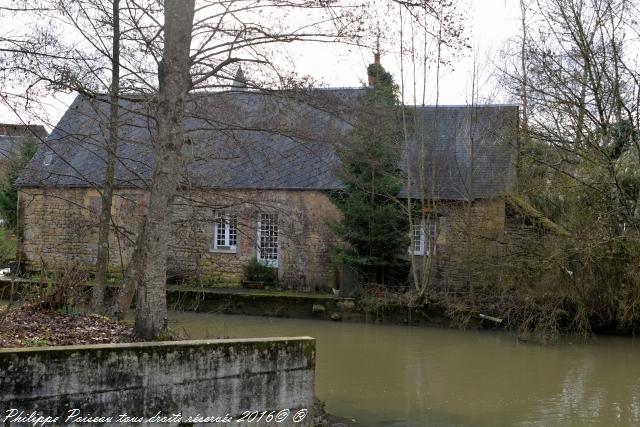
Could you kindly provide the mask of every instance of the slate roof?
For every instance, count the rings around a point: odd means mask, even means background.
[[[419,107],[415,109],[412,132],[413,136],[406,151],[402,168],[411,175],[411,185],[404,188],[400,195],[405,198],[410,193],[414,198],[424,194],[429,198],[449,200],[481,199],[504,195],[513,187],[513,149],[515,145],[518,119],[518,107],[510,105],[484,105],[480,106],[436,106]]]
[[[296,189],[333,190],[343,188],[335,173],[339,163],[336,153],[336,146],[347,143],[354,109],[364,89],[346,88],[284,93],[262,94],[250,91],[232,91],[193,95],[185,123],[190,142],[184,146],[187,161],[183,174],[183,184],[201,188],[244,189]],[[479,113],[472,117],[469,107],[416,108],[415,134],[428,136],[411,140],[408,158],[414,159],[428,147],[436,147],[437,166],[434,170],[438,182],[427,195],[438,199],[461,200],[471,195],[466,185],[470,170],[480,179],[473,191],[474,198],[505,194],[510,184],[509,137],[503,129],[515,130],[517,107],[492,106],[476,109]],[[18,179],[17,185],[24,187],[88,187],[102,184],[104,177],[109,106],[106,102],[78,96]],[[140,187],[149,182],[153,166],[152,145],[154,125],[150,106],[142,102],[122,101],[116,180],[117,187]],[[481,143],[482,149],[472,156],[468,142],[472,133]],[[414,196],[419,194],[418,181],[414,180],[411,191]],[[436,122],[439,137],[434,139],[432,130]],[[473,123],[473,132],[468,132],[469,123]],[[475,159],[473,167],[469,167],[471,157]]]
[[[42,125],[7,124],[0,124],[0,161],[10,158],[15,152],[21,141],[22,141],[26,138],[31,138],[42,139],[46,138],[48,133]]]

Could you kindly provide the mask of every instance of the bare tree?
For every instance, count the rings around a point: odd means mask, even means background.
[[[527,15],[529,7],[527,0],[520,0],[520,13],[521,30],[520,71],[522,79],[521,92],[520,96],[522,109],[521,115],[522,119],[521,126],[523,139],[528,137],[529,104],[528,95],[528,64],[527,51],[528,29]],[[517,142],[515,167],[516,171],[516,185],[519,185],[521,173],[522,163],[521,159],[522,153],[521,138],[517,138]]]
[[[144,236],[140,243],[140,267],[143,273],[137,291],[136,322],[136,333],[148,339],[160,335],[165,329],[167,324],[166,299],[166,265],[169,231],[169,205],[176,191],[183,166],[183,156],[181,152],[185,139],[183,125],[186,97],[191,87],[191,45],[195,0],[166,0],[164,4],[164,41],[162,58],[158,66],[159,85],[157,115],[157,134],[154,146],[155,165],[151,185],[149,211],[146,219]]]
[[[638,94],[640,89],[633,41],[627,37],[635,10],[632,2],[625,0],[591,0],[584,2],[569,0],[537,1],[537,14],[542,18],[526,35],[520,55],[526,55],[527,65],[513,71],[505,70],[513,88],[527,97],[526,123],[528,135],[553,147],[560,158],[560,164],[549,165],[553,170],[599,191],[608,200],[616,226],[637,224],[636,210],[640,193],[625,185],[620,172],[620,162],[637,162],[634,152],[638,150]],[[591,164],[604,174],[597,177],[578,165],[586,166]]]
[[[139,37],[146,41],[149,51],[157,53],[162,45],[162,57],[158,64],[159,87],[155,120],[154,151],[155,164],[151,184],[149,210],[136,252],[130,283],[136,282],[137,294],[136,328],[139,334],[147,338],[161,334],[166,325],[166,298],[165,293],[169,228],[168,212],[179,185],[185,158],[182,147],[187,137],[182,128],[182,121],[187,115],[196,114],[194,102],[202,90],[225,88],[232,86],[234,74],[231,67],[238,64],[259,64],[266,78],[265,68],[281,78],[279,67],[263,46],[275,46],[298,41],[328,42],[347,37],[353,19],[341,20],[346,15],[336,14],[334,10],[310,1],[303,0],[294,2],[267,2],[261,6],[249,2],[202,2],[199,7],[189,5],[187,11],[192,20],[185,20],[183,7],[177,2],[164,4],[164,24],[158,27],[157,32],[150,31],[148,26],[141,24],[137,26]],[[287,13],[288,17],[314,9],[327,14],[321,19],[290,28],[282,25],[271,25],[253,22],[253,14],[259,10],[267,14]],[[143,11],[140,22],[147,21],[152,27],[158,23],[156,10],[138,8]],[[129,291],[124,291],[121,300],[121,311],[126,310]],[[255,81],[255,89],[265,88],[269,80]],[[162,34],[161,45],[157,34]],[[131,0],[132,4],[139,6],[138,2]],[[216,117],[214,121],[225,121]]]
[[[523,132],[519,191],[549,219],[555,221],[568,231],[559,236],[562,251],[552,260],[543,255],[541,261],[557,269],[556,281],[562,284],[552,290],[557,298],[578,302],[575,324],[588,331],[595,324],[615,324],[619,327],[634,328],[638,318],[640,280],[633,266],[637,264],[638,233],[640,229],[640,178],[636,172],[640,167],[640,72],[637,53],[637,36],[638,3],[632,0],[538,0],[526,3],[522,10],[523,38],[507,52],[515,59],[512,67],[503,71],[504,82],[514,97],[526,101],[522,124]]]
[[[26,37],[6,37],[3,41],[3,51],[12,55],[11,69],[24,79],[20,83],[28,86],[26,97],[33,97],[36,89],[49,90],[74,90],[98,102],[110,102],[112,113],[105,150],[106,182],[86,182],[101,193],[103,220],[110,211],[109,194],[114,194],[110,184],[115,167],[127,167],[116,155],[118,140],[114,138],[120,100],[136,101],[141,98],[152,104],[163,99],[159,94],[163,76],[165,40],[162,4],[132,0],[125,2],[115,20],[101,2],[88,1],[69,4],[61,1],[51,5],[44,2],[36,8],[30,6],[22,9],[38,31],[25,32]],[[193,8],[195,18],[190,28],[192,36],[187,59],[188,89],[192,89],[191,99],[196,99],[204,90],[230,89],[237,64],[255,64],[251,88],[267,92],[276,87],[290,85],[291,81],[278,64],[281,53],[270,47],[298,41],[331,42],[349,37],[358,22],[350,7],[320,4],[313,1],[267,2],[257,5],[252,2],[223,2],[203,1]],[[145,271],[148,266],[155,271],[156,256],[149,264],[145,260],[145,250],[135,250],[128,277],[135,278],[129,282],[142,282],[165,273]],[[109,247],[101,237],[109,236],[105,221],[101,221],[98,268],[98,281],[102,283],[108,260]],[[150,129],[154,139],[166,134],[167,117],[160,121],[163,111],[159,109],[152,116],[153,125]],[[143,248],[155,231],[148,223],[136,239]],[[67,27],[75,29],[82,43],[66,43],[71,37],[64,33]],[[120,27],[118,43],[110,43],[115,21]],[[224,128],[224,117],[212,119],[212,126]],[[148,189],[154,185],[140,178],[141,188]],[[96,302],[102,298],[102,285],[96,288]],[[307,12],[317,12],[319,19],[310,21]],[[177,149],[176,165],[182,165],[182,153]],[[187,114],[182,105],[176,107],[180,112],[177,120]],[[130,298],[121,299],[121,306],[128,307]],[[101,151],[101,143],[96,141],[95,153]],[[47,27],[46,19],[60,25]],[[102,96],[107,87],[110,95],[108,99]],[[112,70],[112,79],[107,78],[106,70]],[[263,14],[261,20],[255,21],[256,13]],[[276,17],[290,17],[285,23]],[[177,148],[165,141],[165,148]],[[161,151],[156,151],[156,158],[162,158]],[[122,54],[113,54],[118,46]],[[118,79],[113,78],[113,72],[119,72]],[[154,198],[151,210],[158,206]],[[168,192],[166,201],[174,196]],[[54,154],[56,147],[48,147]],[[132,294],[127,287],[125,295]],[[304,18],[298,23],[296,17]]]
[[[109,263],[109,238],[112,220],[111,215],[114,187],[114,177],[117,158],[119,101],[120,75],[120,66],[119,62],[120,54],[120,0],[112,0],[112,29],[113,33],[111,65],[111,82],[109,94],[110,101],[109,134],[106,148],[107,154],[104,183],[101,195],[101,205],[96,263],[95,283],[92,295],[92,309],[97,312],[104,309],[104,294],[107,284],[107,274]]]
[[[138,50],[132,47],[138,42],[125,36],[125,49],[129,54],[125,63],[121,63],[121,35],[130,33],[131,23],[127,21],[123,32],[120,23],[120,1],[113,0],[111,10],[102,2],[91,0],[74,2],[34,2],[23,7],[7,7],[13,13],[20,13],[28,23],[23,33],[9,32],[3,37],[1,50],[9,57],[5,67],[12,72],[5,75],[5,81],[25,88],[23,108],[28,109],[30,104],[39,104],[32,99],[66,91],[76,91],[92,101],[96,115],[103,115],[102,104],[109,104],[106,122],[105,143],[94,135],[87,135],[85,139],[95,139],[95,146],[89,151],[104,157],[104,179],[96,181],[80,176],[91,187],[97,190],[101,200],[98,227],[95,285],[93,289],[92,308],[96,311],[104,311],[104,295],[109,265],[110,239],[111,231],[119,232],[111,214],[114,192],[114,172],[119,161],[117,157],[118,135],[119,95],[121,79],[121,66],[126,70],[125,81],[130,90],[140,85],[133,84],[139,72],[133,65],[136,61],[131,58],[130,52]],[[56,153],[56,148],[42,141],[50,152]],[[82,135],[73,135],[78,139]]]
[[[406,168],[406,186],[407,190],[406,211],[413,239],[424,236],[426,248],[422,248],[422,255],[417,255],[412,247],[410,251],[412,281],[416,295],[416,303],[421,304],[427,301],[436,263],[435,242],[440,228],[435,227],[441,206],[437,203],[438,183],[437,170],[444,165],[438,165],[438,121],[439,113],[441,69],[466,48],[466,39],[463,33],[464,16],[455,5],[447,2],[434,1],[428,2],[406,2],[398,1],[400,23],[399,43],[401,52],[401,89],[403,109],[402,122]],[[433,102],[429,123],[425,123],[423,110],[427,105],[427,94]],[[428,93],[430,87],[434,92]]]

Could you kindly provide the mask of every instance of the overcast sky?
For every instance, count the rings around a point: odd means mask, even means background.
[[[488,81],[480,95],[484,97],[493,96],[496,88],[489,79],[495,71],[495,65],[502,66],[498,52],[504,47],[506,41],[518,35],[520,24],[520,11],[517,0],[458,0],[461,4],[469,6],[467,17],[466,28],[472,48],[462,59],[453,64],[453,68],[441,70],[441,83],[440,104],[464,104],[468,102],[469,89],[468,85],[473,68],[473,58],[475,54],[478,63],[484,63],[481,80]],[[366,79],[366,66],[373,61],[372,52],[366,49],[350,52],[327,45],[314,50],[312,54],[301,54],[298,68],[301,73],[315,75],[323,80],[328,86],[360,86]],[[399,82],[400,66],[400,58],[392,53],[383,54],[381,61],[383,66],[392,73]],[[501,102],[508,101],[503,95],[497,99]],[[428,104],[436,100],[432,96],[427,99]]]
[[[440,92],[440,104],[468,104],[470,96],[470,78],[473,69],[474,55],[477,62],[484,64],[481,71],[481,97],[494,98],[496,102],[509,102],[508,97],[497,88],[495,83],[491,78],[495,71],[496,65],[502,66],[499,54],[507,40],[517,35],[519,25],[518,21],[519,15],[518,0],[458,0],[467,11],[466,31],[473,49],[467,52],[465,56],[441,71]],[[348,87],[361,86],[366,79],[366,66],[372,62],[372,52],[366,49],[339,47],[332,45],[319,45],[312,49],[304,48],[293,52],[292,57],[298,73],[303,75],[308,74],[330,87]],[[56,123],[74,97],[73,95],[61,95],[46,100],[46,117],[38,118],[23,116],[23,120],[34,122],[43,122],[49,129]],[[383,54],[382,63],[399,82],[400,66],[399,55],[389,52]],[[21,123],[17,116],[5,106],[0,106],[0,121],[10,123]],[[427,103],[434,103],[434,86],[428,88]],[[435,83],[435,76],[429,79],[431,83]]]

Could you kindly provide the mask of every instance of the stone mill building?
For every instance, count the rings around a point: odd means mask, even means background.
[[[339,165],[336,148],[349,143],[350,119],[365,88],[320,89],[263,93],[235,87],[228,91],[192,94],[185,126],[189,140],[184,147],[186,158],[179,193],[172,202],[171,217],[172,230],[167,275],[177,280],[197,280],[203,283],[239,283],[244,266],[254,257],[260,262],[277,268],[280,283],[288,288],[306,291],[335,287],[336,269],[330,253],[335,240],[329,223],[340,220],[340,213],[331,201],[331,194],[343,188],[335,172]],[[413,124],[406,142],[404,168],[416,172],[399,197],[426,197],[445,206],[426,233],[414,232],[410,250],[417,256],[431,256],[437,252],[446,253],[448,245],[455,244],[450,232],[462,205],[473,207],[474,221],[482,224],[491,235],[505,231],[506,209],[505,198],[512,184],[512,154],[519,110],[511,105],[409,107]],[[91,267],[95,263],[101,187],[104,181],[109,106],[105,99],[78,96],[36,153],[19,178],[19,250],[21,258],[33,269],[59,270],[72,261]],[[148,185],[153,166],[153,108],[144,101],[126,100],[121,105],[110,249],[111,270],[122,271],[130,258],[148,207]],[[420,185],[419,179],[428,180],[428,185]]]

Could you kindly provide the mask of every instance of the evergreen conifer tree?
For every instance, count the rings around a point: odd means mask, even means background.
[[[404,184],[400,167],[400,132],[398,116],[399,104],[397,94],[398,88],[391,75],[377,62],[367,67],[371,83],[360,100],[349,142],[338,152],[341,162],[339,176],[346,188],[335,196],[334,201],[343,214],[343,220],[334,226],[334,230],[345,244],[338,251],[339,260],[379,283],[384,283],[390,267],[397,266],[406,252],[409,242],[408,224],[402,206],[396,197]]]
[[[33,156],[37,149],[37,144],[33,138],[29,138],[22,142],[16,153],[12,155],[8,163],[6,174],[4,178],[4,182],[0,183],[0,214],[4,220],[6,228],[15,229],[17,222],[17,209],[18,193],[15,182],[22,170]]]

